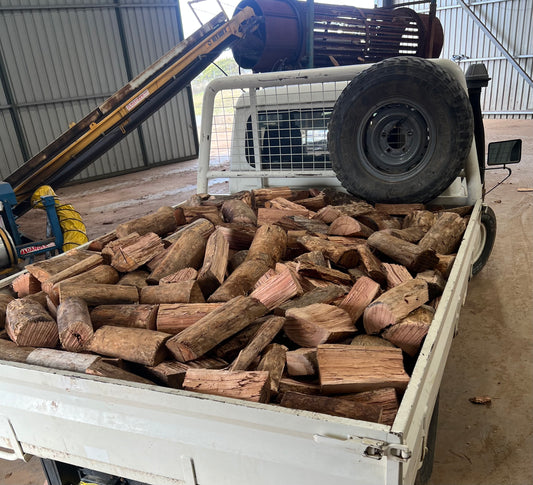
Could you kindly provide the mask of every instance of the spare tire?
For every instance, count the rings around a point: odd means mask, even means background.
[[[473,115],[467,93],[458,80],[436,63],[416,57],[395,57],[379,62],[361,73],[343,90],[334,107],[328,129],[328,144],[333,168],[342,185],[352,194],[372,202],[405,203],[430,201],[442,193],[455,179],[463,167],[471,147],[473,131]]]

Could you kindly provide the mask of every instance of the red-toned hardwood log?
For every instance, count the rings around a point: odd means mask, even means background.
[[[123,285],[134,286],[140,289],[148,285],[146,280],[149,275],[148,271],[140,270],[136,270],[126,274],[119,279],[118,284]]]
[[[293,191],[288,187],[276,187],[270,188],[255,189],[251,191],[252,195],[252,207],[259,208],[265,206],[266,201],[267,201],[280,197],[284,198],[288,200],[293,200]]]
[[[316,196],[298,200],[298,203],[311,211],[318,211],[326,206],[326,199],[324,194],[321,193]]]
[[[390,289],[406,281],[413,279],[412,275],[410,273],[406,267],[402,265],[386,263],[382,263],[383,268],[385,272],[387,281],[387,288]]]
[[[416,210],[420,211],[425,210],[425,205],[420,203],[402,204],[391,204],[379,203],[375,205],[375,209],[380,212],[385,213],[391,216],[405,216]]]
[[[231,250],[239,251],[244,250],[248,250],[254,238],[257,229],[255,226],[231,223],[216,227],[224,236],[228,243]]]
[[[41,282],[42,282],[54,275],[93,255],[93,252],[79,249],[73,249],[55,258],[52,258],[28,265],[24,268]]]
[[[459,244],[466,228],[466,224],[465,219],[453,212],[441,212],[438,216],[435,222],[418,244],[421,248],[434,250],[437,253],[446,255],[455,251]]]
[[[429,249],[425,249],[419,246],[400,239],[385,233],[379,231],[372,234],[368,239],[368,244],[382,253],[388,256],[395,261],[407,267],[410,271],[419,272],[428,269],[432,269],[437,265],[438,261],[435,251]]]
[[[114,240],[119,239],[115,231],[111,231],[113,232],[108,233],[93,240],[89,243],[88,248],[91,251],[96,251],[100,252],[107,244]]]
[[[156,330],[156,320],[158,312],[158,305],[138,304],[136,305],[103,305],[95,307],[90,313],[90,316],[94,330],[106,325],[136,328],[142,328],[152,330]]]
[[[221,212],[225,222],[232,223],[238,223],[256,225],[257,223],[257,217],[255,213],[249,205],[242,201],[237,199],[232,199],[224,202],[221,208]]]
[[[255,299],[249,297],[239,296],[229,301],[204,317],[194,324],[173,337],[167,343],[167,347],[178,361],[185,362],[199,358],[217,345],[243,329],[255,320],[268,312],[267,308]]]
[[[107,362],[103,359],[98,359],[85,370],[85,374],[122,380],[138,383],[154,385],[152,381],[127,371],[110,363]]]
[[[454,263],[457,255],[453,254],[445,255],[437,254],[438,262],[435,268],[438,271],[442,274],[444,278],[448,278]]]
[[[331,284],[322,288],[317,288],[305,293],[300,297],[289,301],[277,307],[274,313],[278,315],[285,315],[286,311],[292,308],[299,308],[308,306],[317,303],[329,304],[345,294],[345,289],[341,286]]]
[[[93,327],[87,305],[84,300],[74,297],[64,299],[57,309],[57,323],[60,341],[63,348],[70,352],[81,352],[93,334]]]
[[[333,221],[329,227],[328,234],[333,235],[353,237],[359,237],[368,238],[374,231],[370,228],[362,223],[353,218],[349,216],[344,215],[337,218]]]
[[[139,302],[139,293],[137,288],[132,286],[107,284],[81,284],[83,283],[72,284],[68,283],[66,279],[65,281],[58,283],[59,287],[59,299],[61,303],[67,298],[72,297],[78,297],[84,300],[89,306],[93,306],[109,304],[127,304]]]
[[[272,343],[267,346],[259,363],[256,369],[258,371],[267,371],[269,376],[270,390],[273,393],[278,393],[279,385],[285,367],[287,347],[283,345],[275,343]]]
[[[19,346],[13,341],[0,338],[0,360],[4,360],[14,362],[20,362],[24,363],[31,352],[35,350],[35,347],[23,346]]]
[[[19,298],[41,291],[41,285],[40,281],[36,278],[29,272],[24,272],[16,278],[13,281],[11,285],[13,290]]]
[[[416,278],[426,281],[428,285],[429,299],[432,300],[442,294],[445,288],[446,282],[440,271],[436,270],[427,270],[417,274]]]
[[[29,298],[14,300],[7,305],[6,314],[6,331],[10,338],[20,346],[43,347],[53,348],[57,345],[59,338],[57,324],[41,304]]]
[[[435,222],[436,217],[436,213],[426,210],[416,210],[407,215],[404,219],[402,224],[402,228],[415,227],[421,227],[427,232]]]
[[[398,348],[376,347],[364,347],[348,345],[319,345],[317,352],[317,358],[319,370],[321,390],[326,394],[361,392],[387,387],[392,387],[398,389],[405,389],[409,381],[409,375],[404,371],[402,351]]]
[[[206,246],[206,239],[200,235],[195,231],[189,231],[185,233],[165,251],[165,255],[154,269],[147,279],[148,283],[156,284],[162,278],[185,268],[190,267],[198,269],[202,264]]]
[[[317,350],[316,348],[300,348],[286,353],[286,368],[289,376],[306,376],[308,377],[317,375],[318,371],[318,367],[316,354]]]
[[[242,330],[220,344],[213,351],[215,355],[219,358],[231,361],[235,359],[242,348],[246,346],[257,332],[261,325],[268,317],[260,317]]]
[[[363,276],[357,280],[350,291],[338,306],[348,313],[353,323],[354,323],[362,316],[365,309],[377,296],[380,291],[380,287],[378,283],[367,277]]]
[[[194,232],[201,236],[206,240],[212,232],[214,232],[215,228],[214,224],[208,220],[203,218],[200,218],[190,223],[185,226],[181,227],[176,231],[163,239],[164,243],[169,245],[169,246],[177,241],[185,234],[190,232]]]
[[[55,305],[59,304],[60,290],[61,284],[64,287],[68,286],[81,285],[105,284],[112,285],[118,282],[119,278],[119,274],[115,269],[108,265],[99,265],[85,272],[69,278],[65,279],[54,285],[48,295]]]
[[[145,287],[140,290],[140,303],[149,304],[155,304],[186,303],[204,303],[205,299],[197,281],[193,280],[189,280],[176,283],[172,283],[155,286],[149,286]]]
[[[244,347],[232,363],[228,369],[232,371],[247,370],[254,361],[274,338],[280,331],[285,323],[285,318],[273,316],[269,318],[264,322],[261,325],[250,342]]]
[[[294,308],[287,310],[285,315],[287,319],[284,329],[287,336],[294,342],[303,347],[315,347],[320,344],[328,342],[335,342],[354,335],[356,330],[349,315],[345,310],[331,305],[323,304],[314,304],[306,307],[298,308]]]
[[[428,230],[421,226],[413,226],[402,229],[386,229],[382,231],[387,234],[388,234],[408,242],[417,243],[423,238],[427,231]]]
[[[206,219],[215,225],[219,225],[223,222],[222,218],[218,209],[216,206],[181,206],[184,215],[187,223],[191,223],[198,219]]]
[[[150,366],[155,366],[164,360],[167,355],[165,344],[171,335],[151,330],[113,326],[103,326],[95,331],[93,336],[86,346],[86,350],[99,354],[113,357],[117,357],[129,361]]]
[[[342,395],[338,398],[375,406],[381,409],[381,415],[378,422],[387,425],[392,425],[398,411],[399,405],[396,390],[392,388],[384,388],[352,394]]]
[[[319,210],[312,218],[317,219],[327,224],[330,224],[343,214],[343,213],[333,206],[329,205]]]
[[[296,295],[300,295],[304,292],[297,278],[290,269],[286,268],[285,269],[269,278],[263,283],[255,288],[250,296],[256,299],[265,305],[270,310],[272,310]]]
[[[388,326],[396,324],[414,310],[418,308],[428,301],[428,287],[425,281],[418,279],[413,279],[399,285],[385,292],[365,309],[363,317],[363,322],[365,329],[368,334],[378,334]]]
[[[118,225],[115,230],[118,238],[121,238],[135,232],[142,235],[152,232],[160,236],[173,232],[176,228],[177,224],[174,212],[176,211],[171,207],[161,207],[155,212],[134,220],[123,223]]]
[[[398,323],[386,329],[383,333],[383,338],[389,341],[411,356],[415,356],[418,352],[422,342],[428,331],[434,315],[434,309],[425,305],[412,312]]]
[[[386,283],[386,274],[382,266],[382,262],[375,256],[368,245],[369,244],[360,244],[357,248],[360,258],[360,267],[366,274],[368,276],[375,281],[384,286]]]
[[[309,251],[321,251],[328,259],[334,263],[347,268],[352,268],[358,265],[359,259],[359,255],[357,252],[355,247],[348,247],[337,244],[334,242],[311,236],[303,236],[298,238],[298,242]]]
[[[172,283],[176,283],[184,281],[196,280],[198,276],[198,271],[193,268],[185,268],[177,271],[177,272],[164,277],[159,280],[160,285]]]
[[[49,295],[52,293],[54,285],[59,282],[86,272],[104,263],[103,257],[99,254],[94,254],[52,276],[48,279],[42,282],[42,289]]]
[[[315,396],[290,391],[284,393],[281,402],[281,406],[294,409],[298,409],[347,418],[379,423],[382,412],[382,408],[372,403],[365,403],[337,397]]]
[[[279,384],[278,392],[282,395],[287,392],[297,392],[305,394],[314,395],[319,395],[321,391],[320,390],[320,386],[318,383],[306,381],[301,381],[285,377],[282,377]]]
[[[391,347],[392,348],[396,347],[395,345],[381,337],[373,335],[361,334],[354,337],[350,345],[363,346]]]
[[[325,281],[334,283],[338,284],[351,285],[351,279],[349,275],[341,271],[332,269],[303,262],[304,263],[298,263],[298,273],[302,275],[307,277],[321,279]]]
[[[116,269],[121,272],[128,272],[133,271],[154,258],[160,253],[164,251],[164,246],[159,236],[152,231],[143,235],[136,241],[119,249],[113,256],[110,264]]]
[[[221,231],[218,228],[209,238],[207,242],[203,264],[198,273],[198,283],[205,297],[210,295],[223,283],[225,276],[228,262],[229,252],[229,244]],[[251,210],[247,205],[241,202],[242,205]],[[239,202],[241,201],[231,201],[234,202]]]
[[[247,371],[241,371],[235,372],[219,370],[205,369],[189,369],[186,374],[183,384],[183,389],[196,392],[240,399],[256,402],[268,402],[270,396],[269,387],[269,372]]]
[[[178,303],[174,304],[161,304],[157,313],[156,328],[159,331],[174,335],[189,327],[211,312],[223,305],[223,303]]]

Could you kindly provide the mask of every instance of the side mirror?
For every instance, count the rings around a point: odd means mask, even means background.
[[[522,143],[522,139],[516,139],[514,140],[509,140],[489,143],[488,149],[487,166],[514,164],[519,163],[521,159]]]

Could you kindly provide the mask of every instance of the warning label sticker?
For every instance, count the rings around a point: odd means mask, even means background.
[[[126,105],[127,112],[132,110],[137,106],[145,99],[150,95],[148,94],[150,94],[148,90],[145,90],[138,96]]]

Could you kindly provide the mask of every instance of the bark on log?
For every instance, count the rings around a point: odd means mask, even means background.
[[[315,214],[310,211],[299,203],[294,202],[286,199],[282,197],[278,197],[265,202],[265,208],[270,208],[291,211],[295,211],[300,214],[308,218]]]
[[[10,302],[14,300],[14,298],[10,295],[2,293],[0,293],[0,330],[2,330],[5,326],[6,312],[7,306]]]
[[[399,285],[384,293],[367,307],[364,312],[363,318],[363,322],[365,329],[368,334],[378,334],[388,326],[396,324],[414,310],[418,308],[428,301],[428,290],[426,281],[414,279]]]
[[[386,275],[387,283],[387,288],[390,289],[400,284],[413,279],[412,275],[410,273],[405,266],[396,264],[383,263],[382,265]]]
[[[425,210],[425,205],[420,203],[402,204],[391,204],[379,203],[375,205],[375,209],[380,212],[385,213],[391,216],[404,216],[408,215],[414,211],[421,211]]]
[[[115,254],[120,251],[120,249],[128,245],[133,243],[138,240],[140,236],[136,231],[123,237],[110,242],[102,249],[101,254],[104,258],[107,264],[109,263]]]
[[[22,363],[26,362],[28,355],[36,349],[33,347],[29,347],[19,346],[13,341],[0,338],[0,360],[15,362],[20,362]]]
[[[201,236],[205,239],[207,239],[215,229],[215,227],[213,223],[206,219],[200,218],[185,226],[180,228],[175,232],[171,234],[163,239],[164,242],[170,245],[174,243],[180,239],[184,235],[190,232],[194,232]]]
[[[367,226],[351,217],[347,216],[342,216],[335,219],[331,224],[327,233],[331,235],[368,238],[374,231]]]
[[[43,347],[53,348],[57,345],[59,338],[57,325],[55,321],[48,313],[42,305],[31,299],[26,298],[14,300],[7,305],[6,314],[6,329],[7,333],[11,339],[20,346]]]
[[[51,258],[43,261],[27,265],[25,269],[40,281],[43,282],[56,274],[93,255],[93,252],[78,249],[74,249],[55,258]]]
[[[339,305],[339,307],[347,312],[353,324],[362,316],[365,309],[376,297],[380,291],[380,287],[378,283],[367,277],[365,276],[359,278],[350,291]]]
[[[86,369],[85,374],[104,377],[138,383],[153,385],[153,382],[149,380],[134,374],[109,363],[102,359],[98,359]]]
[[[213,206],[181,206],[184,215],[187,223],[191,223],[198,219],[206,219],[215,225],[219,225],[223,222],[222,218],[217,207]]]
[[[279,385],[285,367],[287,347],[274,343],[267,346],[259,363],[256,370],[259,371],[267,371],[269,376],[270,391],[273,393],[278,393]]]
[[[397,347],[393,343],[381,337],[376,336],[372,335],[362,334],[354,337],[350,345],[363,346],[368,346],[387,347],[392,348]]]
[[[354,335],[356,330],[349,315],[345,310],[331,305],[323,304],[315,304],[301,308],[292,308],[286,312],[286,316],[287,320],[284,327],[285,334],[294,342],[303,347],[315,347],[320,344],[328,342],[335,342]]]
[[[451,271],[457,255],[453,254],[445,255],[437,254],[438,262],[435,268],[438,271],[442,274],[444,278],[448,278]]]
[[[103,264],[104,260],[100,254],[95,254],[52,276],[47,280],[42,282],[42,289],[49,295],[52,293],[54,285],[59,282],[86,272],[94,268]]]
[[[311,236],[304,236],[299,238],[298,237],[298,242],[309,251],[321,251],[329,260],[338,265],[348,268],[353,268],[359,263],[359,255],[354,247],[343,247],[331,241]]]
[[[298,262],[311,263],[315,265],[326,267],[330,267],[329,263],[324,257],[323,253],[320,251],[310,251],[299,256],[294,259]]]
[[[301,230],[305,230],[310,233],[317,234],[327,234],[329,227],[328,225],[317,219],[309,219],[306,217],[299,215],[294,215],[282,218],[278,224],[286,229]]]
[[[157,313],[156,328],[159,331],[174,335],[189,327],[197,322],[206,315],[220,307],[223,303],[189,303],[181,304],[161,304]]]
[[[67,298],[72,297],[78,297],[84,300],[89,306],[93,306],[109,304],[130,304],[139,302],[139,293],[137,288],[132,286],[105,284],[70,284],[66,280],[59,283],[59,299],[61,303]]]
[[[183,389],[201,393],[265,403],[269,401],[270,394],[269,389],[269,372],[263,372],[252,371],[244,372],[235,372],[219,370],[203,369],[189,369],[186,374],[183,384]]]
[[[401,229],[386,229],[382,231],[385,233],[411,243],[417,243],[423,238],[427,231],[426,229],[420,226],[414,226]]]
[[[286,365],[288,376],[304,376],[309,377],[318,375],[317,352],[317,348],[300,348],[286,353]]]
[[[288,310],[292,308],[302,308],[317,303],[329,304],[345,294],[343,287],[332,284],[322,288],[316,288],[304,294],[299,298],[289,301],[277,307],[274,313],[278,315],[285,315]]]
[[[334,222],[338,218],[342,216],[342,213],[336,208],[334,206],[328,205],[317,212],[313,217],[315,219],[320,220],[326,224],[330,224]]]
[[[360,267],[365,271],[366,275],[381,285],[385,285],[387,280],[386,279],[386,274],[382,266],[382,262],[374,255],[368,245],[369,244],[360,244],[357,249],[360,257]]]
[[[267,200],[268,201],[280,197],[284,198],[288,200],[293,200],[293,191],[288,187],[277,187],[275,188],[271,188],[255,189],[251,191],[252,197],[252,206],[256,208],[264,207]]]
[[[404,371],[402,351],[396,348],[376,347],[363,347],[348,345],[320,345],[317,351],[317,357],[319,369],[321,390],[326,394],[361,392],[387,387],[392,387],[396,389],[405,389],[409,381],[409,375]]]
[[[155,286],[149,286],[145,287],[140,290],[140,303],[147,304],[195,303],[204,303],[205,299],[197,281],[192,280],[175,283],[171,283]]]
[[[225,221],[231,223],[237,223],[257,225],[257,216],[249,205],[242,201],[237,199],[232,199],[224,202],[221,208],[222,215]]]
[[[304,276],[320,279],[337,284],[351,285],[351,279],[349,275],[341,271],[327,268],[320,266],[314,265],[310,263],[298,263],[298,273]]]
[[[431,227],[434,223],[436,218],[436,214],[430,211],[426,210],[418,210],[412,212],[405,217],[402,224],[402,228],[415,227],[421,227],[427,232]]]
[[[129,328],[114,326],[104,326],[95,331],[93,337],[86,345],[86,349],[95,353],[108,356],[121,358],[128,361],[150,366],[155,366],[164,360],[167,354],[165,343],[170,337],[170,335],[157,331],[135,328]]]
[[[159,280],[159,284],[161,285],[180,282],[185,281],[196,280],[198,276],[198,271],[193,268],[185,268],[177,271],[177,272],[164,277]]]
[[[81,352],[93,334],[93,328],[87,305],[84,300],[77,298],[65,298],[62,302],[57,311],[57,322],[59,337],[62,347],[69,352]]]
[[[138,304],[140,305],[103,305],[95,307],[90,313],[90,316],[94,330],[107,325],[135,328],[141,328],[151,330],[156,330],[156,320],[158,312],[158,305]]]
[[[98,252],[102,251],[105,246],[112,241],[119,239],[115,231],[109,233],[97,238],[93,240],[89,243],[88,250],[92,251],[96,251]]]
[[[225,276],[228,262],[229,250],[229,245],[222,232],[217,229],[209,238],[206,245],[203,265],[198,274],[198,283],[205,297],[209,296],[223,283]],[[245,206],[249,208],[246,204],[242,203]]]
[[[167,343],[167,347],[178,361],[185,362],[199,358],[220,343],[243,329],[255,320],[268,312],[267,308],[258,301],[248,297],[238,296],[207,315],[191,326],[173,337]]]
[[[392,425],[398,411],[399,405],[395,388],[384,388],[371,391],[362,392],[354,394],[342,395],[338,398],[375,406],[381,409],[381,416],[378,422],[387,425]]]
[[[223,342],[214,349],[214,354],[219,358],[231,361],[235,359],[242,348],[248,344],[257,332],[262,324],[268,317],[261,317],[233,336]]]
[[[60,296],[59,294],[61,285],[64,287],[78,285],[107,284],[112,285],[118,282],[119,278],[119,274],[115,269],[108,265],[99,265],[85,272],[69,278],[65,279],[54,285],[48,295],[55,304],[58,305]]]
[[[187,370],[189,369],[189,365],[174,361],[164,361],[155,366],[144,366],[142,373],[155,382],[168,387],[178,389],[182,388],[182,386]]]
[[[446,283],[444,278],[441,273],[437,270],[427,270],[417,274],[415,278],[421,279],[427,282],[428,286],[429,300],[433,300],[435,298],[439,296],[443,293]]]
[[[363,223],[374,231],[378,231],[386,229],[401,229],[401,223],[398,219],[381,212],[375,210],[368,213],[356,216],[355,215],[356,219]]]
[[[278,392],[282,395],[287,392],[297,392],[310,395],[319,395],[321,391],[320,390],[320,385],[316,383],[312,382],[304,381],[297,381],[299,380],[283,377],[281,378],[279,385]]]
[[[126,274],[119,279],[118,283],[119,285],[134,286],[140,289],[148,285],[146,280],[149,275],[148,271],[141,270],[137,270]]]
[[[41,291],[41,285],[40,281],[36,278],[29,272],[25,272],[20,275],[14,279],[11,285],[13,290],[19,298]]]
[[[190,231],[183,234],[181,238],[167,249],[163,258],[147,279],[147,282],[157,284],[160,279],[178,271],[178,270],[190,267],[198,269],[202,264],[206,246],[206,239],[194,231]]]
[[[301,393],[291,392],[284,392],[281,402],[281,406],[294,409],[298,409],[335,416],[379,423],[382,415],[382,407],[371,403],[367,403],[349,400],[338,397],[314,396]]]
[[[164,251],[164,246],[159,236],[153,232],[149,232],[139,237],[139,239],[133,243],[119,249],[114,255],[111,260],[111,266],[121,272],[128,272],[133,271],[154,258],[160,253]]]
[[[418,244],[421,248],[433,250],[437,253],[446,255],[455,251],[459,244],[466,228],[466,221],[460,216],[452,212],[442,212],[437,218],[435,222]]]
[[[226,224],[217,228],[224,236],[228,243],[231,250],[239,251],[244,250],[248,250],[254,238],[257,228],[254,226],[238,224]]]
[[[321,193],[316,196],[298,200],[298,203],[311,211],[318,211],[326,206],[326,199],[324,194]]]
[[[368,239],[368,244],[382,253],[388,256],[395,261],[407,267],[410,271],[417,272],[423,271],[427,269],[432,269],[438,264],[438,259],[434,251],[430,249],[425,249],[417,245],[407,242],[395,237],[379,231],[371,235]]]
[[[273,316],[267,319],[258,330],[252,339],[243,349],[229,367],[229,370],[234,371],[242,371],[247,370],[254,361],[281,330],[285,322],[285,318]]]
[[[258,208],[257,225],[259,226],[276,224],[286,217],[298,215],[304,215],[309,212],[307,209],[290,209],[268,208]]]
[[[120,224],[116,227],[115,231],[118,237],[121,238],[135,232],[142,235],[152,232],[160,236],[162,236],[175,231],[177,224],[173,207],[161,207],[154,213],[149,214],[140,218]]]

